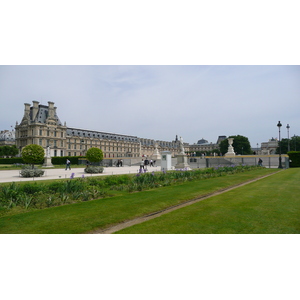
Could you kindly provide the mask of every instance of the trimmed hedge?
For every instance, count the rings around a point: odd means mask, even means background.
[[[53,157],[51,158],[53,166],[54,165],[64,165],[66,162],[67,157],[71,162],[71,164],[77,165],[79,159],[83,159],[86,157],[80,156],[65,156],[61,157]],[[25,164],[24,160],[20,157],[15,157],[13,158],[0,158],[0,164],[6,164],[10,165],[17,164]],[[42,164],[44,163],[44,159],[39,163],[37,164]]]
[[[25,163],[21,157],[15,157],[13,158],[0,158],[0,164],[6,164],[10,165],[11,163],[11,165],[14,164],[25,164]]]
[[[300,151],[291,151],[287,153],[289,157],[290,161],[290,167],[300,167]]]
[[[72,164],[76,165],[78,164],[78,160],[84,158],[83,156],[62,156],[58,157],[58,156],[56,157],[52,157],[52,164],[55,165],[62,165],[66,164],[66,160],[69,159],[71,163]]]

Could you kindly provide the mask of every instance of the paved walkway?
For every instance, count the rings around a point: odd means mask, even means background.
[[[74,172],[74,178],[82,177],[82,176],[86,177],[97,176],[111,175],[126,174],[135,174],[139,172],[139,167],[135,166],[126,166],[122,167],[108,167],[104,168],[104,172],[100,174],[88,174],[84,172],[84,168],[75,168],[70,170],[60,169],[52,169],[42,168],[46,171],[42,177],[28,178],[24,178],[19,175],[20,170],[0,170],[0,182],[15,182],[30,181],[34,181],[54,179],[62,179],[69,178]],[[155,167],[148,167],[148,171],[152,172],[153,171],[161,171],[161,166]]]

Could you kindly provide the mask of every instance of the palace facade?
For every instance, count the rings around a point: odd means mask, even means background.
[[[25,145],[33,144],[37,144],[43,147],[46,151],[47,147],[50,147],[50,156],[84,156],[90,147],[96,147],[102,150],[105,158],[132,157],[140,157],[144,155],[151,158],[156,148],[160,151],[170,151],[173,156],[180,152],[178,139],[172,142],[141,138],[134,136],[111,133],[75,128],[67,127],[66,122],[62,123],[57,114],[57,107],[55,107],[53,102],[48,102],[48,106],[40,104],[38,101],[33,101],[33,106],[25,102],[24,115],[20,123],[16,122],[15,131],[15,143],[20,152]]]

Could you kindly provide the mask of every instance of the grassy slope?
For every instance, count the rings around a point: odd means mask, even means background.
[[[170,233],[177,234],[192,233],[190,234],[223,233],[230,234],[239,233],[243,234],[250,233],[255,234],[259,233],[264,234],[300,233],[300,168],[296,169],[289,169],[259,181],[211,198],[151,220],[120,231],[117,233]]]
[[[263,169],[244,173],[194,182],[188,182],[181,185],[161,188],[153,190],[102,199],[92,201],[57,207],[10,216],[0,218],[0,233],[81,233],[86,232],[98,227],[105,228],[114,224],[166,208],[173,205],[232,185],[237,184],[274,171],[269,169]]]

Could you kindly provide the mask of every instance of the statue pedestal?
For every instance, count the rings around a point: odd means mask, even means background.
[[[235,154],[234,149],[232,145],[234,140],[234,138],[228,138],[228,142],[229,146],[228,147],[228,151],[225,155],[225,157],[235,157]]]
[[[156,148],[156,152],[155,150],[152,156],[151,154],[151,158],[154,160],[156,160],[156,161],[161,159],[161,155]]]
[[[225,157],[234,157],[235,155],[234,148],[231,146],[229,146],[228,149],[228,151],[225,155]]]
[[[175,165],[175,169],[190,169],[190,167],[187,160],[187,156],[184,154],[179,154],[176,156],[177,160],[177,164]]]
[[[50,167],[54,167],[51,161],[51,157],[46,157],[45,156],[44,161],[43,167],[50,168]]]

